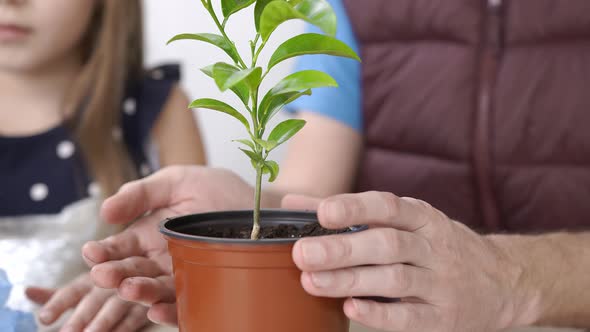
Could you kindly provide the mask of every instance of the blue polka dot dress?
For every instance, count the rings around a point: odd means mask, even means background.
[[[26,137],[0,137],[0,269],[6,270],[15,287],[8,303],[13,309],[30,310],[35,307],[24,298],[24,287],[28,285],[55,287],[63,284],[86,269],[80,254],[81,246],[86,242],[97,238],[108,232],[98,219],[101,191],[97,183],[91,178],[83,160],[79,147],[64,124],[40,134]],[[125,97],[121,102],[121,127],[112,129],[113,138],[123,141],[139,174],[145,177],[158,167],[150,151],[150,133],[172,89],[179,79],[179,68],[175,65],[166,65],[147,71],[144,80],[130,84]]]

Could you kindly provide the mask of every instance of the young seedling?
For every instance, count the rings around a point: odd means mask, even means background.
[[[215,45],[225,52],[232,63],[218,62],[200,70],[206,75],[212,78],[221,91],[230,90],[238,96],[242,103],[242,112],[224,102],[210,98],[198,99],[191,103],[189,108],[201,108],[215,110],[229,115],[243,124],[247,131],[248,139],[235,140],[244,146],[239,149],[247,155],[256,172],[254,217],[251,238],[255,240],[259,239],[260,227],[260,206],[262,181],[263,175],[268,174],[270,183],[274,181],[280,172],[278,163],[269,159],[269,154],[276,148],[286,142],[304,127],[306,121],[295,119],[285,120],[271,130],[267,127],[270,120],[285,106],[303,96],[309,96],[314,88],[338,86],[334,79],[322,71],[308,70],[297,72],[284,78],[262,96],[260,86],[267,75],[276,65],[290,58],[308,54],[323,54],[351,58],[360,61],[358,55],[344,43],[334,38],[336,32],[337,22],[336,15],[327,0],[221,0],[222,20],[217,14],[211,0],[201,0],[202,5],[210,15],[220,34],[204,33],[189,33],[176,35],[168,43],[180,40],[194,40]],[[248,60],[237,48],[235,42],[226,34],[226,25],[232,15],[254,4],[254,23],[257,34],[250,42],[250,56]],[[273,52],[266,66],[259,66],[258,59],[274,31],[283,23],[294,19],[300,19],[319,27],[325,34],[306,33],[297,35],[285,41]]]

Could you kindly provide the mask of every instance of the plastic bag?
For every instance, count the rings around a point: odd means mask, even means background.
[[[5,332],[37,332],[37,326],[33,313],[27,313],[6,308],[6,303],[12,289],[12,286],[9,281],[5,272],[0,269],[0,331]]]

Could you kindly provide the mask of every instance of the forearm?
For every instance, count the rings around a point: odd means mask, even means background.
[[[529,324],[543,326],[582,327],[586,328],[590,327],[590,233],[567,234],[566,232],[546,235],[532,236],[520,236],[498,235],[488,237],[502,249],[514,265],[518,266],[518,278],[514,282],[516,321],[518,325]]]
[[[290,142],[281,165],[281,172],[273,186],[279,191],[322,198],[338,194],[349,192],[353,189],[354,182],[363,142],[361,134],[350,127],[328,117],[305,111],[299,114],[301,119],[305,120],[308,124]]]

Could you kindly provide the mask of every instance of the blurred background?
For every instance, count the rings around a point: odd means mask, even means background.
[[[182,67],[182,86],[191,99],[207,97],[219,99],[229,103],[235,107],[239,106],[239,100],[230,92],[221,94],[212,80],[201,73],[199,69],[219,61],[226,61],[226,55],[211,45],[194,41],[182,41],[166,46],[166,42],[174,35],[180,33],[218,32],[215,26],[198,0],[176,0],[172,1],[144,0],[145,21],[146,65],[149,68],[159,64],[170,62],[180,63]],[[234,139],[245,138],[245,129],[236,121],[223,114],[207,110],[194,110],[195,115],[199,122],[201,133],[205,144],[209,165],[231,169],[241,175],[251,183],[254,179],[254,172],[247,159],[237,148],[237,144],[230,141]],[[233,16],[228,25],[228,35],[237,41],[238,49],[249,51],[248,41],[254,38],[255,32],[248,20],[252,19],[252,7]],[[298,20],[282,25],[273,36],[262,55],[260,63],[265,64],[274,50],[285,37],[301,32],[304,28],[304,24]],[[264,92],[273,83],[289,74],[293,65],[293,61],[286,61],[269,74],[263,87]],[[280,162],[285,146],[274,151],[270,158]],[[282,113],[273,120],[273,125],[287,118],[289,114]]]

